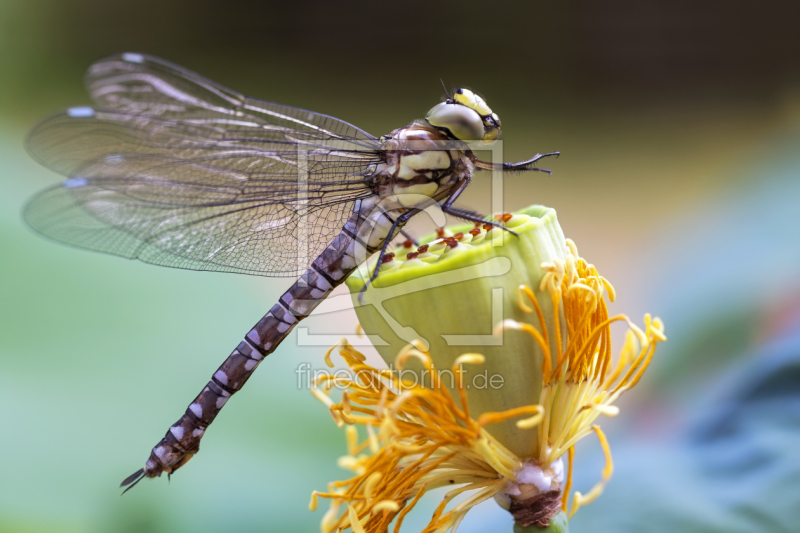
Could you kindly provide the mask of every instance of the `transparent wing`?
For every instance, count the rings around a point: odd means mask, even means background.
[[[241,134],[260,132],[259,136],[281,141],[286,132],[300,133],[304,143],[319,139],[329,140],[338,139],[370,149],[375,147],[375,137],[354,126],[335,118],[306,110],[246,97],[184,68],[159,58],[139,53],[123,53],[100,60],[88,68],[85,81],[89,93],[98,106],[136,114],[175,119],[209,127],[219,126],[230,135],[235,135],[239,126]]]
[[[375,138],[353,126],[325,115],[247,98],[166,61],[139,54],[124,54],[99,61],[90,67],[86,81],[97,107],[73,108],[38,125],[27,138],[31,155],[47,166],[69,177],[64,183],[38,194],[27,207],[24,215],[31,226],[47,236],[69,244],[172,267],[269,275],[299,275],[341,229],[357,200],[372,194],[371,183],[364,169],[378,161]]]

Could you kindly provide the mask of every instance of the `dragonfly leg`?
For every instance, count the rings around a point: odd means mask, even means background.
[[[531,166],[540,160],[547,157],[558,157],[561,152],[549,152],[551,153],[538,154],[532,158],[515,163],[493,163],[481,161],[473,154],[468,154],[471,160],[476,167],[485,170],[529,171],[537,171],[552,174],[552,170]]]
[[[400,234],[404,236],[407,239],[411,241],[414,246],[418,246],[419,244],[417,240],[407,232],[401,228],[400,233]]]
[[[459,218],[477,223],[486,224],[499,228],[510,233],[515,236],[518,236],[518,234],[500,223],[495,221],[487,220],[476,212],[450,206],[446,208],[443,207],[443,212]]]
[[[395,219],[389,232],[381,247],[376,264],[369,279],[360,290],[358,298],[360,303],[362,301],[363,295],[367,288],[378,276],[381,264],[398,226],[402,227],[411,217],[419,212],[418,208],[410,211],[401,215]],[[388,214],[384,213],[385,216],[391,220]]]
[[[470,183],[468,179],[461,182],[456,188],[449,198],[442,205],[442,211],[447,214],[470,221],[483,224],[488,224],[502,229],[516,236],[516,233],[499,223],[494,221],[486,220],[486,218],[475,212],[455,207],[452,205],[457,198]]]

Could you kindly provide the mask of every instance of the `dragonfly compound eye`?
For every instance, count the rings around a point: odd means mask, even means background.
[[[439,129],[445,130],[453,137],[459,140],[466,141],[478,141],[482,139],[484,135],[484,126],[482,118],[475,110],[460,104],[443,102],[439,104],[430,110],[427,116],[428,122],[433,126]]]
[[[439,104],[430,110],[427,116],[428,123],[439,129],[446,130],[451,136],[463,141],[482,141],[486,143],[491,143],[498,137],[500,130],[500,124],[499,117],[491,111],[483,99],[468,89],[459,89],[454,92],[453,99]]]

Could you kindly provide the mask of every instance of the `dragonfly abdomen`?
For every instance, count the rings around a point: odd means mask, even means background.
[[[198,396],[194,399],[180,419],[170,427],[162,440],[153,448],[144,468],[126,480],[123,485],[133,484],[143,477],[158,477],[164,472],[171,474],[189,460],[199,449],[199,445],[205,431],[233,394],[241,389],[263,359],[274,351],[300,321],[307,316],[353,271],[360,260],[360,251],[366,254],[372,254],[376,249],[359,237],[359,230],[374,221],[374,216],[366,210],[352,215],[340,234],[335,237],[301,277],[284,293],[270,310],[250,331],[216,371]]]
[[[239,391],[265,357],[273,352],[284,338],[289,334],[302,317],[297,317],[280,300],[250,331],[216,371],[198,396],[194,399],[180,419],[170,427],[164,437],[152,450],[143,472],[147,477],[158,477],[163,472],[172,473],[188,461],[199,449],[199,443],[205,431],[233,394]],[[287,293],[291,292],[297,283]]]

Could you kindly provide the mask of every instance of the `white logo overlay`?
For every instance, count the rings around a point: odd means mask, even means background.
[[[360,305],[372,305],[398,338],[408,342],[417,340],[427,347],[430,343],[409,324],[400,323],[386,308],[385,303],[411,291],[425,291],[433,288],[475,279],[504,275],[512,269],[510,259],[503,257],[493,257],[482,263],[430,275],[386,287],[369,286],[370,295],[369,303],[362,303],[345,293],[333,294],[315,309],[314,316],[335,313]],[[294,206],[298,217],[297,240],[298,265],[309,264],[315,259],[309,252],[310,237],[313,233],[314,220],[308,206],[309,152],[345,153],[354,146],[346,141],[329,141],[308,145],[298,145],[297,201]],[[377,335],[356,336],[351,324],[349,330],[335,333],[312,333],[309,327],[295,328],[298,346],[316,346],[328,348],[336,344],[343,337],[347,337],[353,346],[381,346],[389,344]],[[429,220],[434,227],[444,227],[447,219],[439,203],[424,195],[402,195],[402,205],[419,205],[422,211],[413,218]],[[441,149],[463,151],[466,145],[470,150],[487,154],[490,162],[503,161],[503,142],[499,140],[491,145],[453,141],[440,141]],[[441,335],[449,346],[497,346],[503,344],[502,336],[485,335]],[[503,169],[491,169],[491,213],[503,212]],[[503,288],[492,289],[491,314],[486,316],[488,331],[503,320]],[[500,388],[504,379],[498,375],[489,376],[478,373],[471,377],[474,383],[466,383],[471,388]],[[303,363],[297,368],[298,386],[309,386],[317,375],[329,370],[312,370],[310,363]],[[362,257],[356,257],[359,274],[368,279],[370,275],[367,253],[361,248]],[[375,206],[387,213],[397,209],[398,196],[383,199]],[[401,377],[415,383],[419,380],[424,381],[424,371],[405,375],[402,370],[397,370]],[[358,237],[364,242],[369,242],[369,229],[364,223]],[[402,149],[414,149],[414,141],[407,141]],[[440,369],[436,374],[452,374],[451,369]],[[425,143],[424,148],[430,149],[430,143]]]

